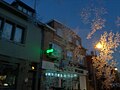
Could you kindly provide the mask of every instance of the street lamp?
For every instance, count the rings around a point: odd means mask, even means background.
[[[94,77],[93,75],[94,79],[94,90],[97,90],[97,85],[96,82],[97,84],[96,79],[96,74],[95,76],[96,72],[96,71],[95,67],[93,67],[94,73],[93,72]],[[96,54],[96,49],[97,49],[101,50],[103,47],[103,46],[99,41],[96,45],[95,43],[94,49],[95,47],[95,56]]]
[[[116,71],[119,69],[116,67],[113,69]]]
[[[100,49],[104,48],[103,47],[103,46],[99,41],[95,46],[95,48]]]

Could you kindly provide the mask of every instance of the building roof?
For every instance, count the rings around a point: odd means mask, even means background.
[[[27,9],[28,10],[34,13],[35,13],[35,10],[21,1],[19,0],[14,1],[11,5],[13,6],[20,5]]]
[[[28,16],[22,13],[18,10],[12,6],[8,3],[2,0],[0,0],[0,8],[4,8],[2,9],[6,10],[11,13],[15,14],[15,15],[20,17],[26,20],[27,18],[28,20]]]
[[[50,27],[50,23],[55,23],[53,22],[57,23],[65,28],[71,32],[74,32],[76,35],[78,37],[81,39],[82,38],[73,31],[74,30],[70,28],[59,21],[55,19],[52,19],[45,24],[48,24]],[[54,29],[54,26],[53,27]]]

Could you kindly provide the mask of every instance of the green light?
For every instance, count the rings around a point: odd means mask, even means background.
[[[51,53],[55,50],[53,49],[49,49],[45,52],[47,53]]]
[[[77,74],[74,74],[74,77],[77,77]]]
[[[65,79],[67,77],[65,73],[64,75]]]

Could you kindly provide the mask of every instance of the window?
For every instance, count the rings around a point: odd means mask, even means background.
[[[23,43],[24,33],[24,29],[25,28],[19,27],[17,25],[9,23],[10,22],[5,22],[4,26],[3,27],[2,34],[2,38],[4,38],[8,40],[14,41],[19,43]]]
[[[32,12],[25,8],[19,5],[17,8],[19,9],[17,10],[19,10],[26,14],[30,16],[33,16],[33,12]]]
[[[20,6],[18,6],[18,8],[21,12],[23,8]]]
[[[78,58],[79,63],[83,65],[84,63],[84,56],[83,55],[79,55]]]
[[[63,37],[63,29],[62,31],[59,27],[56,31],[57,35],[60,35],[58,36]]]
[[[2,37],[10,40],[11,38],[11,37],[13,26],[12,24],[6,22],[3,29],[2,36]]]
[[[17,26],[15,30],[14,41],[17,42],[22,43],[22,37],[23,29],[18,27]]]
[[[6,88],[4,87],[9,88],[12,90],[16,89],[15,88],[16,82],[18,71],[18,66],[16,64],[12,65],[10,65],[7,63],[1,63],[0,61],[0,90],[5,90],[2,88]]]
[[[67,51],[67,58],[68,60],[72,60],[73,55],[72,51]]]
[[[23,8],[23,12],[27,14],[27,9]]]
[[[52,47],[54,50],[55,51],[51,54],[54,56],[61,58],[63,57],[62,52],[62,48],[58,45],[54,43],[49,44],[53,46]]]
[[[31,16],[32,16],[32,12],[28,11],[28,15]]]

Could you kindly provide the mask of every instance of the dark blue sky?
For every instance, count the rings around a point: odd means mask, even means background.
[[[116,23],[115,23],[118,16],[120,17],[120,0],[37,0],[37,14],[39,18],[42,22],[47,22],[52,19],[55,19],[59,21],[67,26],[71,28],[76,32],[77,32],[82,39],[82,43],[83,47],[87,48],[89,52],[90,51],[93,49],[93,45],[99,38],[101,34],[103,34],[104,31],[107,31],[120,32],[120,27],[117,27]],[[102,18],[106,19],[105,26],[103,29],[96,32],[95,33],[92,37],[92,38],[87,40],[86,38],[88,34],[91,30],[90,28],[90,24],[84,24],[81,19],[80,14],[83,8],[91,8],[89,7],[96,8],[100,8],[102,7],[106,9],[107,13],[108,14],[103,15]],[[34,0],[20,0],[22,1],[29,5],[29,6],[34,7]],[[120,57],[120,53],[117,53],[115,58],[119,59],[118,58]],[[14,0],[4,0],[8,2],[10,3]],[[92,17],[94,17],[93,15]]]

